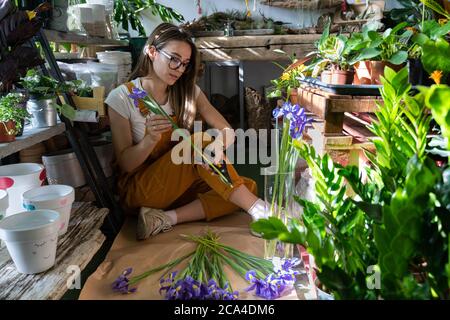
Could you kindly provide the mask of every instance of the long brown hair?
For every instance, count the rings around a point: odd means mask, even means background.
[[[189,70],[183,73],[181,77],[177,80],[175,84],[169,87],[169,102],[174,109],[175,114],[177,117],[178,125],[189,130],[192,128],[193,122],[196,116],[195,93],[195,85],[199,61],[198,56],[198,51],[189,33],[182,28],[169,23],[160,23],[150,35],[134,69],[129,78],[130,81],[139,77],[143,77],[149,74],[153,69],[153,64],[145,49],[153,45],[157,50],[161,49],[170,41],[174,40],[183,41],[189,44],[192,51],[190,59],[190,65]]]

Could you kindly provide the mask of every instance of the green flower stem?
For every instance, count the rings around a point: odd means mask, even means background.
[[[195,241],[202,243],[207,246],[212,250],[228,264],[239,274],[243,277],[245,278],[245,275],[249,269],[251,269],[247,262],[241,259],[237,261],[239,261],[239,264],[234,261],[233,261],[228,257],[220,252],[214,245],[212,245],[206,241],[202,238],[197,238]],[[264,279],[264,274],[259,269],[255,270],[258,275],[258,276],[262,276]]]
[[[239,261],[244,260],[245,261],[256,269],[260,269],[267,273],[273,272],[273,266],[272,262],[268,261],[268,260],[247,254],[233,248],[220,243],[211,241],[207,239],[196,237],[190,237],[191,240],[196,241],[200,239],[204,242],[208,242],[210,245],[214,245],[217,247],[234,256],[235,260]]]
[[[169,270],[180,263],[187,258],[191,256],[196,252],[194,251],[191,252],[177,259],[175,259],[168,263],[145,272],[141,274],[130,279],[129,284],[130,285],[134,284],[142,279],[162,270],[167,269]]]
[[[180,132],[184,139],[190,141],[190,143],[193,148],[205,161],[220,177],[229,187],[233,187],[232,183],[228,181],[228,180],[217,168],[215,164],[206,157],[203,153],[203,151],[198,149],[192,141],[189,136],[185,135],[183,130],[178,131]],[[169,120],[171,124],[174,129],[180,129],[170,116],[166,113],[164,109],[159,106],[154,99],[149,96],[148,95],[149,101],[145,100],[143,100],[150,110],[156,113],[155,111],[157,110],[165,117]]]

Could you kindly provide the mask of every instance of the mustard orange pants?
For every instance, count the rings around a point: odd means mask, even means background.
[[[257,187],[255,181],[248,178],[239,176],[235,169],[231,164],[227,164],[228,173],[232,181],[232,187],[221,181],[220,177],[216,174],[204,168],[198,164],[176,164],[171,161],[171,150],[164,154],[159,158],[147,166],[143,166],[127,179],[126,185],[121,190],[123,200],[128,208],[134,209],[142,207],[148,207],[166,210],[172,210],[198,199],[200,200],[206,216],[206,220],[210,220],[221,216],[229,214],[239,209],[239,207],[229,201],[229,197],[234,190],[241,185],[245,185],[252,193],[257,194]],[[203,147],[204,147],[212,141],[203,141]],[[194,134],[190,139],[194,139]],[[186,143],[186,141],[179,143]]]

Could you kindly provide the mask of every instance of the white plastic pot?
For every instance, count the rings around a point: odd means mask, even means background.
[[[0,190],[0,221],[5,215],[9,205],[9,199],[7,191],[3,190]]]
[[[0,221],[0,238],[5,241],[9,253],[19,273],[32,274],[39,273],[47,270],[53,266],[55,262],[56,251],[58,236],[58,231],[60,220],[60,215],[57,211],[51,210],[38,210],[31,212],[21,212],[5,218]]]
[[[6,216],[8,216],[23,211],[22,202],[22,194],[29,190],[42,185],[46,178],[46,173],[43,165],[35,163],[19,163],[8,165],[0,166],[0,190],[5,190],[8,192],[9,200],[9,206],[6,212]]]
[[[49,185],[47,186],[38,187],[25,192],[22,196],[23,201],[23,206],[26,210],[30,211],[42,209],[47,209],[54,210],[60,213],[61,217],[58,235],[64,234],[67,230],[70,218],[72,205],[75,199],[75,191],[73,187],[66,185]]]

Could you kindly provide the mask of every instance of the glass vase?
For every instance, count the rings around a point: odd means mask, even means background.
[[[295,190],[295,172],[290,172],[286,173],[279,173],[271,175],[267,175],[264,177],[266,210],[271,217],[275,217],[279,219],[287,226],[289,222],[294,216],[294,201],[293,197]],[[276,238],[272,240],[265,240],[265,252],[264,257],[271,260],[275,258],[292,258],[294,245],[282,242]]]

